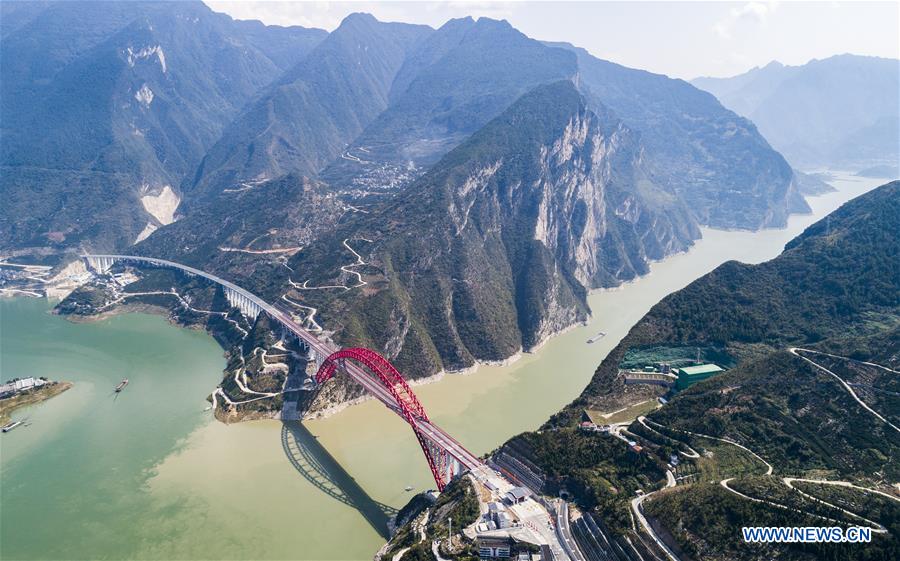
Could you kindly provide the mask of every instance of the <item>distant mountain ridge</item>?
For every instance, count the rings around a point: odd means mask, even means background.
[[[577,54],[580,83],[588,99],[606,106],[641,135],[649,167],[659,182],[669,185],[692,209],[700,223],[714,227],[753,229],[784,226],[788,213],[809,212],[789,164],[757,133],[754,124],[723,107],[706,93],[683,81],[597,59],[584,50],[567,44],[559,44]]]
[[[184,187],[185,192],[197,191],[201,195],[237,187],[243,182],[271,179],[287,173],[299,173],[313,178],[331,161],[387,107],[388,94],[394,77],[412,46],[433,30],[429,27],[397,23],[381,23],[369,14],[352,14],[305,58],[282,75],[272,87],[253,103],[226,129],[199,166],[196,176]]]
[[[129,2],[64,2],[3,8],[4,20],[13,20],[4,28],[0,96],[4,204],[0,216],[0,246],[75,247],[83,243],[110,249],[130,246],[145,227],[161,225],[159,217],[143,207],[141,196],[176,196],[181,179],[194,171],[201,158],[247,101],[282,73],[292,57],[299,58],[326,35],[324,31],[299,28],[270,28],[236,22],[198,2],[159,3]]]
[[[844,165],[855,169],[878,164],[897,164],[900,159],[900,60],[844,54],[795,66],[784,66],[776,61],[731,78],[696,78],[690,83],[713,94],[727,107],[752,120],[769,142],[786,156],[793,165],[808,168]]]
[[[465,18],[450,21],[424,39],[412,52],[396,75],[391,90],[389,107],[347,148],[346,156],[336,159],[321,176],[339,190],[359,191],[386,188],[378,184],[385,170],[393,167],[417,169],[419,174],[534,87],[561,79],[573,79],[578,71],[575,59],[567,52],[546,47],[515,29],[506,21]]]
[[[3,4],[2,182],[10,197],[1,216],[0,248],[62,251],[74,247],[117,250],[138,242],[175,218],[190,216],[192,207],[210,209],[226,202],[228,193],[291,173],[326,182],[348,204],[361,209],[411,182],[529,89],[561,79],[572,79],[592,102],[600,103],[640,134],[649,173],[688,203],[700,223],[723,227],[754,228],[783,225],[787,213],[806,210],[786,165],[746,124],[684,83],[600,61],[570,46],[549,46],[528,38],[504,22],[485,18],[452,20],[437,30],[421,26],[383,23],[366,14],[352,14],[333,33],[237,21],[213,12],[200,2],[170,4],[149,2]],[[30,190],[42,193],[36,205]]]

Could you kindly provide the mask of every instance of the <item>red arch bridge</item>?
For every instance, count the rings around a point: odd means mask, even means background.
[[[478,471],[485,466],[483,462],[442,429],[430,421],[425,410],[399,371],[386,359],[376,352],[366,348],[349,348],[339,349],[317,337],[303,328],[290,311],[270,304],[253,294],[230,282],[198,269],[166,260],[140,256],[120,255],[82,255],[89,268],[104,274],[117,262],[177,269],[191,276],[199,276],[221,285],[229,302],[249,318],[255,319],[260,313],[265,313],[297,337],[308,347],[311,355],[320,365],[316,375],[317,386],[324,383],[341,370],[362,386],[372,395],[401,417],[411,427],[422,450],[439,490],[443,490],[449,481],[466,470]]]

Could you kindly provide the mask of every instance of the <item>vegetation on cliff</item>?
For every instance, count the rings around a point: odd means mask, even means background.
[[[536,434],[530,434],[531,456],[555,479],[571,480],[612,467],[613,476],[631,473],[638,464],[610,463],[611,453],[595,459],[576,440],[594,438],[592,433],[576,433],[574,427],[585,410],[622,395],[621,367],[651,353],[677,355],[677,349],[702,348],[707,358],[718,354],[734,361],[731,370],[679,392],[667,405],[648,415],[648,426],[635,422],[628,430],[652,452],[684,452],[675,471],[685,477],[676,489],[661,491],[644,503],[647,514],[661,523],[670,542],[691,557],[708,559],[763,559],[775,554],[785,559],[885,559],[897,556],[899,534],[878,535],[870,545],[755,546],[742,543],[739,526],[822,525],[806,518],[810,513],[843,519],[840,511],[817,502],[814,506],[779,480],[784,476],[850,481],[864,487],[882,487],[900,477],[895,459],[900,453],[900,433],[856,401],[835,375],[852,385],[868,406],[890,421],[900,415],[893,391],[897,389],[895,370],[900,362],[900,238],[900,182],[889,183],[853,200],[812,226],[788,244],[781,256],[758,266],[729,262],[655,305],[598,368],[586,391]],[[727,477],[740,492],[797,507],[807,514],[794,513],[745,499],[718,484]],[[616,521],[627,509],[621,500],[616,504],[596,503],[601,516]],[[745,461],[765,469],[761,462],[770,463],[775,475],[764,475]],[[878,511],[884,524],[893,524],[893,515]],[[620,440],[607,439],[611,446],[625,447]],[[693,449],[702,452],[696,459],[689,458]],[[813,352],[789,350],[797,346]]]

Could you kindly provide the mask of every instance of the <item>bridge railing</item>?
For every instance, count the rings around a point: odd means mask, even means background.
[[[106,260],[130,262],[142,262],[181,270],[197,276],[203,277],[244,296],[251,302],[257,305],[261,309],[271,313],[274,312],[275,308],[257,296],[235,284],[222,278],[193,267],[170,261],[156,258],[139,256],[108,254],[86,254],[81,256],[90,263],[93,260],[98,260],[102,262]]]
[[[421,417],[415,416],[412,420],[405,418],[402,400],[376,381],[357,365],[349,363],[343,365],[348,374],[375,397],[410,423],[431,465],[438,487],[442,489],[446,481],[443,474],[453,475],[458,474],[461,466],[471,470],[484,464],[444,431],[430,422],[422,409]],[[338,352],[339,348],[314,336],[297,323],[290,312],[272,305],[250,292],[231,282],[196,268],[170,261],[151,257],[111,254],[86,254],[81,256],[91,267],[102,271],[107,270],[116,261],[147,264],[175,269],[207,279],[224,287],[228,297],[230,292],[239,296],[242,304],[249,303],[264,312],[303,341],[315,356],[317,363]],[[403,381],[404,391],[417,403],[411,390]],[[237,306],[246,314],[247,305]],[[392,373],[400,374],[391,366]],[[378,355],[387,365],[391,364]]]

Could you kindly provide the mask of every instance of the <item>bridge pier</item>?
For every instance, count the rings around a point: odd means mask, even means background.
[[[466,469],[474,470],[484,466],[481,460],[469,452],[437,426],[433,425],[413,392],[397,369],[381,355],[369,349],[357,348],[334,350],[330,344],[319,339],[301,326],[290,312],[267,303],[231,282],[189,266],[151,257],[124,255],[87,255],[81,255],[90,268],[100,273],[107,272],[115,262],[121,261],[139,265],[145,265],[175,269],[204,278],[222,286],[227,301],[249,319],[255,320],[262,311],[299,338],[309,351],[309,361],[317,366],[315,380],[308,376],[296,391],[307,396],[314,395],[318,385],[328,380],[340,366],[351,378],[402,418],[411,426],[425,455],[439,490],[443,489],[448,482],[457,477]],[[286,418],[298,417],[301,411],[290,408],[283,412]],[[346,358],[355,361],[344,364]]]
[[[305,361],[303,367],[295,366],[289,371],[283,392],[283,403],[281,417],[283,421],[301,420],[303,415],[317,395],[319,388],[315,381],[315,374],[318,368],[314,359],[315,353],[303,339],[297,338],[300,350],[305,356]],[[294,335],[291,331],[287,335]]]
[[[453,456],[445,449],[435,442],[428,440],[428,446],[430,454],[434,459],[436,470],[445,484],[457,478],[463,471],[463,467],[459,460]]]
[[[226,298],[231,305],[239,309],[244,316],[251,320],[255,320],[261,311],[258,305],[244,294],[227,287],[226,287],[224,291]]]
[[[99,274],[104,274],[108,272],[117,259],[109,256],[87,256],[83,258],[88,268]]]
[[[315,363],[315,372],[318,372],[327,358],[320,353],[316,352],[316,350],[312,348],[309,348],[309,360]]]

